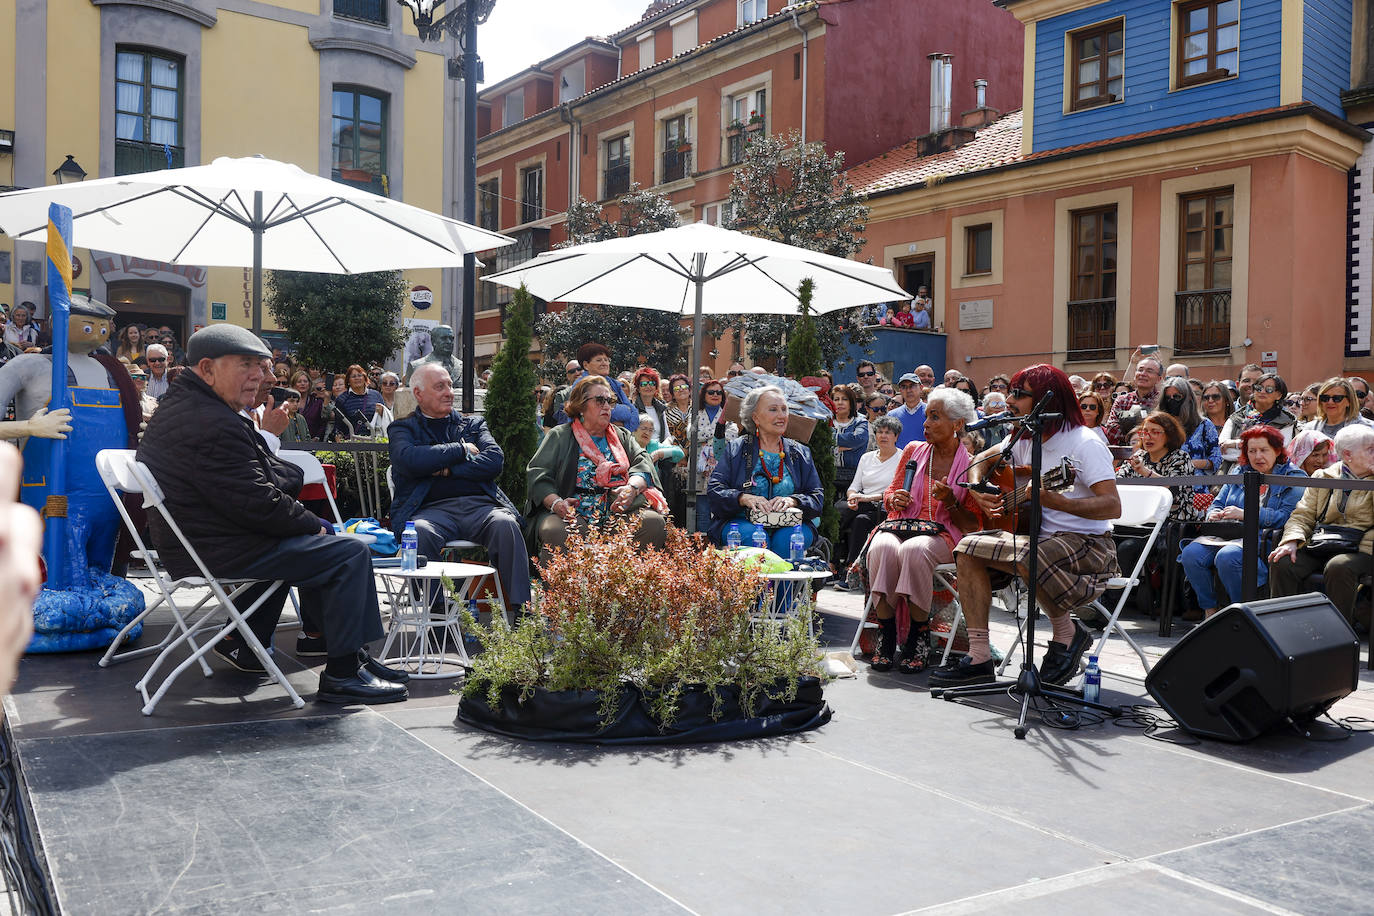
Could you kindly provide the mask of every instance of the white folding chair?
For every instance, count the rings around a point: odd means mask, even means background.
[[[304,477],[304,485],[318,484],[323,487],[327,502],[333,515],[333,521],[342,525],[344,520],[339,510],[327,481],[326,475],[322,464],[314,453],[303,450],[282,448],[276,456],[293,464],[302,470]]]
[[[933,586],[935,590],[945,589],[952,594],[956,611],[949,632],[930,631],[933,639],[944,639],[944,647],[940,662],[941,666],[947,663],[958,627],[963,618],[962,609],[958,602],[957,589],[952,578],[955,573],[955,563],[938,565],[934,571]],[[872,609],[874,600],[871,590],[865,598],[859,625],[855,632],[849,651],[852,656],[857,652],[863,631],[867,628],[877,628],[877,624],[868,620],[869,613]]]
[[[1121,589],[1121,594],[1113,611],[1109,613],[1098,599],[1089,606],[1109,619],[1092,653],[1100,658],[1108,638],[1113,631],[1117,632],[1135,652],[1140,659],[1146,673],[1150,670],[1150,662],[1141,647],[1119,623],[1119,617],[1133,590],[1139,584],[1157,539],[1166,527],[1173,500],[1171,489],[1161,486],[1135,485],[1119,481],[1117,488],[1121,504],[1121,515],[1112,523],[1114,529],[1120,527],[1137,529],[1145,533],[1146,541],[1130,575],[1114,577],[1107,582],[1107,590]],[[1012,655],[1021,644],[1025,633],[1023,624],[1013,645],[999,669],[999,674],[1005,669]],[[1166,562],[1176,562],[1176,558],[1166,558]]]
[[[114,480],[119,491],[143,494],[145,508],[155,508],[186,551],[199,572],[199,576],[175,581],[149,561],[150,570],[157,579],[164,598],[174,609],[177,625],[172,639],[157,647],[158,655],[136,687],[145,701],[142,712],[149,716],[177,677],[194,664],[200,664],[207,677],[213,673],[204,662],[204,655],[234,631],[261,661],[267,674],[282,686],[296,708],[303,708],[304,702],[247,624],[246,619],[285,583],[278,579],[248,608],[240,613],[233,602],[234,597],[263,580],[247,579],[218,579],[211,574],[166,507],[164,494],[149,469],[127,450],[102,450],[96,457],[103,480]],[[177,588],[195,585],[208,588],[216,604],[202,611],[209,598],[203,599],[191,612],[201,612],[199,617],[182,616],[170,598]],[[191,645],[192,653],[170,672],[150,695],[149,686],[160,668],[183,642]],[[194,635],[212,629],[217,631],[206,643],[197,645]],[[210,621],[222,609],[229,615],[226,623],[213,625]]]

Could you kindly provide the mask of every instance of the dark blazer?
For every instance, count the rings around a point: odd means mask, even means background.
[[[706,486],[711,518],[707,536],[719,544],[724,526],[742,514],[739,498],[758,458],[758,441],[755,436],[743,435],[728,442]],[[815,521],[821,514],[824,502],[821,483],[808,446],[784,437],[783,442],[783,459],[797,489],[791,496],[797,499],[805,519],[815,528]]]
[[[300,468],[273,455],[250,420],[231,407],[192,371],[185,371],[172,383],[150,420],[136,456],[149,467],[165,495],[168,510],[208,568],[219,577],[268,554],[283,538],[320,532],[325,523],[296,500],[304,481]],[[170,574],[180,577],[198,574],[187,553],[156,512],[149,512],[149,525],[153,540]]]
[[[388,429],[393,492],[391,511],[391,525],[398,538],[407,522],[422,505],[432,485],[434,472],[447,468],[452,477],[480,482],[483,492],[501,506],[508,509],[523,526],[524,520],[509,498],[496,483],[504,467],[504,453],[481,419],[465,416],[456,410],[450,415],[442,439],[436,439],[418,411],[409,416],[392,422]],[[469,441],[478,447],[477,455],[469,455],[465,446]]]

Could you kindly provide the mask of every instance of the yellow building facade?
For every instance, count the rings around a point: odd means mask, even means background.
[[[28,188],[57,183],[54,172],[70,158],[93,178],[209,163],[218,157],[263,155],[445,215],[460,215],[461,83],[447,77],[453,41],[421,44],[405,9],[391,0],[246,0],[219,4],[197,0],[0,0],[0,58],[13,64],[0,70],[0,186]],[[73,286],[118,310],[117,324],[169,325],[183,342],[196,328],[219,322],[251,325],[251,270],[168,264],[86,249],[74,238],[79,267]],[[39,316],[47,315],[43,246],[0,237],[0,301],[10,307],[31,302]],[[404,318],[439,322],[456,317],[461,283],[457,270],[408,270],[407,284],[431,290],[408,303]],[[264,304],[264,328],[274,327]],[[4,131],[14,131],[7,150]]]

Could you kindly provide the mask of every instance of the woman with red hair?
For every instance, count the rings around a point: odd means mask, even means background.
[[[1109,447],[1084,421],[1077,395],[1065,372],[1044,363],[1023,369],[1013,376],[1006,400],[1013,416],[1027,417],[1042,401],[1046,412],[1057,416],[1044,424],[1043,467],[1050,470],[1067,458],[1075,462],[1075,481],[1060,492],[1041,490],[1041,524],[1036,582],[1039,608],[1049,616],[1052,629],[1051,641],[1040,665],[1040,678],[1050,684],[1062,684],[1072,677],[1091,639],[1091,631],[1069,613],[1089,605],[1104,592],[1107,581],[1119,572],[1110,524],[1121,512]],[[1004,531],[987,531],[964,536],[955,548],[960,602],[967,622],[970,654],[931,673],[931,686],[953,686],[991,682],[994,677],[987,626],[994,571],[1026,577],[1030,548],[1029,538]],[[970,489],[984,517],[995,521],[1005,514],[1003,498]],[[1030,465],[1031,444],[1021,426],[1012,433],[1011,458],[1014,466]],[[999,443],[977,457],[970,468],[969,481],[979,482],[1005,443]]]
[[[1198,614],[1184,614],[1186,620],[1213,616],[1222,604],[1219,597],[1231,601],[1240,600],[1242,575],[1242,542],[1239,538],[1222,543],[1213,537],[1186,542],[1179,559],[1201,609]],[[1260,474],[1303,477],[1303,471],[1289,463],[1282,432],[1274,427],[1259,424],[1242,432],[1241,468],[1251,467]],[[1304,490],[1300,486],[1261,486],[1259,521],[1261,529],[1282,528],[1298,504]],[[1224,484],[1210,508],[1206,520],[1242,522],[1244,516],[1243,483]],[[1258,585],[1264,585],[1268,578],[1268,567],[1262,550],[1258,559]],[[1213,584],[1213,572],[1220,578],[1224,594],[1218,597]]]
[[[669,444],[674,440],[666,417],[667,405],[660,397],[661,375],[654,369],[648,366],[639,368],[633,375],[632,383],[631,404],[640,415],[648,414],[653,417],[655,423],[653,439],[663,444]]]

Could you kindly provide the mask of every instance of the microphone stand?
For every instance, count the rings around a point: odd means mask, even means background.
[[[1029,439],[1031,446],[1031,474],[1028,536],[1030,540],[1027,561],[1028,608],[1023,661],[1018,679],[948,688],[935,687],[930,690],[931,697],[953,701],[961,698],[1006,693],[1020,701],[1019,714],[1014,736],[1023,740],[1027,733],[1027,720],[1031,699],[1035,697],[1074,704],[1101,712],[1115,718],[1122,714],[1121,708],[1086,700],[1079,694],[1067,688],[1042,683],[1035,662],[1035,630],[1038,607],[1039,533],[1041,526],[1041,504],[1040,497],[1044,423],[1049,420],[1058,419],[1062,415],[1044,412],[1052,393],[1047,391],[1028,416],[1021,420],[1019,437]],[[1009,456],[1015,436],[1005,452]]]

